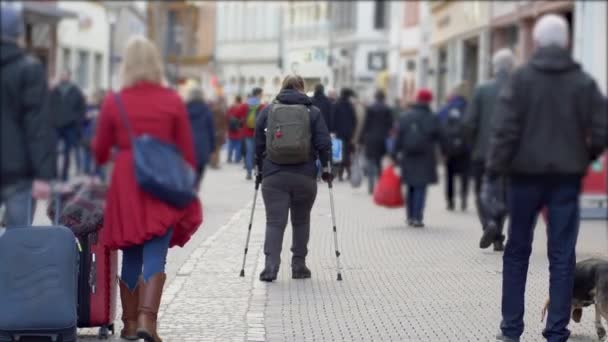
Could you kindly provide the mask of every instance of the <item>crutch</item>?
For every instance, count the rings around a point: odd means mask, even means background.
[[[245,270],[246,259],[248,251],[248,247],[250,240],[253,221],[256,204],[257,199],[260,185],[260,182],[258,181],[258,177],[256,177],[254,197],[251,211],[250,218],[247,235],[245,248],[244,249],[244,253],[242,265],[242,268],[240,272],[240,277],[244,277],[245,273],[244,268]]]
[[[333,189],[333,180],[331,174],[331,168],[330,171],[330,177],[328,183],[330,202],[332,220],[333,230],[333,238],[334,242],[336,259],[337,275],[337,281],[342,281],[340,261],[339,257],[341,255],[339,251],[337,234],[336,219],[334,202]]]

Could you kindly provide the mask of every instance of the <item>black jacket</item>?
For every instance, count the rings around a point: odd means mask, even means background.
[[[215,149],[216,137],[213,116],[207,104],[202,101],[190,101],[187,105],[187,109],[192,129],[192,134],[194,142],[198,167],[203,167],[208,163],[210,156]]]
[[[590,161],[598,157],[605,147],[608,138],[607,109],[606,104],[594,80],[575,63],[567,51],[558,47],[548,47],[537,50],[530,62],[513,73],[510,81],[501,91],[486,165],[489,173],[525,174],[529,175],[548,174],[582,175],[586,173]]]
[[[332,132],[335,132],[337,137],[341,139],[346,144],[350,144],[354,134],[357,122],[355,111],[352,103],[351,103],[349,98],[341,97],[332,108],[333,123]]]
[[[379,160],[386,154],[386,140],[393,125],[393,116],[390,108],[385,103],[377,102],[367,108],[365,119],[360,139],[360,143],[365,146],[365,156],[370,159]]]
[[[330,101],[328,97],[321,91],[315,91],[312,100],[312,104],[319,109],[325,122],[327,127],[330,132],[332,131],[333,123],[332,110],[332,106]]]
[[[473,148],[472,157],[474,161],[484,161],[487,153],[494,116],[499,92],[506,82],[508,78],[508,73],[499,73],[496,78],[477,87],[474,93],[467,112],[464,122],[465,129],[470,143]]]
[[[300,104],[309,106],[310,110],[312,148],[310,161],[306,163],[295,165],[283,165],[275,164],[266,157],[266,133],[268,113],[272,108],[272,104],[265,107],[259,114],[256,120],[255,138],[256,144],[256,163],[263,176],[267,177],[278,172],[288,172],[306,175],[313,177],[317,176],[316,160],[318,156],[323,167],[328,166],[331,149],[331,139],[327,128],[320,112],[316,107],[312,106],[312,102],[310,98],[304,94],[289,89],[287,90],[282,90],[277,96],[275,100],[282,104]]]
[[[36,179],[51,180],[55,175],[55,158],[56,148],[54,131],[49,123],[47,113],[44,109],[44,104],[47,93],[47,82],[44,68],[39,61],[27,55],[16,44],[2,42],[0,50],[1,85],[0,89],[1,143],[1,175],[0,184],[3,191],[10,186]]]
[[[438,178],[437,173],[437,164],[436,159],[437,147],[440,137],[439,121],[437,117],[431,110],[428,105],[419,104],[415,104],[400,118],[397,139],[393,159],[400,160],[402,183],[412,186],[424,186],[436,183]],[[404,149],[405,136],[407,133],[407,129],[414,121],[425,135],[426,144],[423,153],[409,154]]]
[[[49,98],[49,109],[52,116],[54,126],[59,128],[75,124],[80,124],[84,119],[86,112],[86,100],[80,89],[73,82],[62,82],[54,87],[51,92]]]

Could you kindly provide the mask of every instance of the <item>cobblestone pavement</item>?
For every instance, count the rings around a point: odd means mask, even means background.
[[[256,280],[263,266],[264,209],[260,199],[257,204],[245,278],[239,276],[251,204],[236,205],[217,230],[191,249],[167,285],[160,312],[160,333],[165,341],[463,341],[494,341],[500,318],[501,254],[479,250],[477,246],[480,230],[474,211],[450,213],[445,212],[441,187],[435,187],[430,190],[426,215],[427,227],[423,229],[405,228],[403,211],[375,207],[363,188],[354,190],[346,184],[338,184],[335,191],[339,239],[344,280],[337,282],[327,187],[321,184],[312,219],[313,224],[308,262],[314,274],[311,280],[291,280],[289,266],[291,233],[286,233],[282,267],[278,280],[270,285]],[[539,222],[528,280],[525,341],[542,341],[541,309],[548,292],[548,263],[546,259],[544,224]],[[581,228],[578,252],[579,259],[608,255],[608,233],[604,222],[584,222]],[[214,182],[240,184],[231,192],[212,192],[206,201],[207,207],[223,197],[246,203],[254,195],[251,183],[241,182],[241,172],[231,171],[214,178]],[[593,310],[587,310],[581,324],[572,323],[573,336],[570,341],[596,341],[593,324]],[[83,336],[91,336],[93,330],[82,330]],[[211,219],[207,210],[206,221]]]

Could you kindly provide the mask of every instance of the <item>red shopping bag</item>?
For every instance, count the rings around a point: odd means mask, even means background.
[[[401,182],[399,177],[396,173],[393,166],[388,166],[383,172],[375,189],[373,198],[375,203],[380,206],[391,208],[398,208],[404,206],[404,199],[401,190]]]

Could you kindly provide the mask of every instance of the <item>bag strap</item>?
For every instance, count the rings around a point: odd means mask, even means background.
[[[133,141],[134,139],[134,135],[130,125],[128,119],[127,113],[122,101],[121,97],[118,93],[114,93],[113,95],[116,103],[119,110],[120,115],[124,125],[126,127],[130,140]]]

